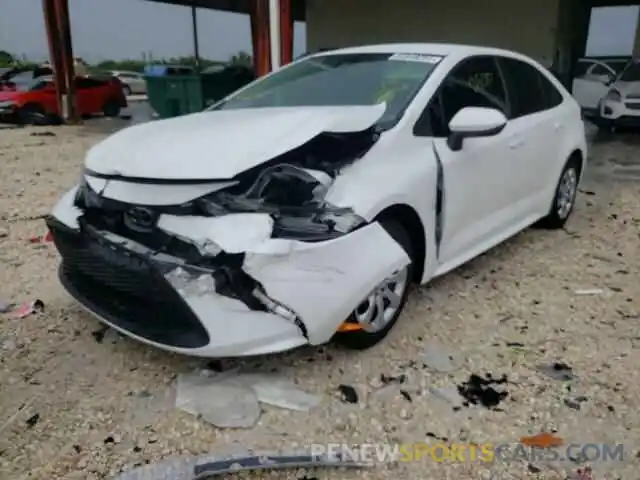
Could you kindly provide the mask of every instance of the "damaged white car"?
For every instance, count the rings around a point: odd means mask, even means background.
[[[451,270],[536,222],[559,229],[570,215],[586,157],[585,133],[579,106],[553,76],[529,58],[504,50],[437,44],[400,44],[350,48],[308,56],[256,81],[203,112],[126,128],[93,147],[87,155],[81,182],[60,200],[47,222],[62,259],[59,273],[63,286],[83,306],[103,322],[133,338],[170,351],[208,357],[256,355],[321,344],[333,339],[358,350],[374,345],[387,335],[403,309],[411,283],[424,283]]]

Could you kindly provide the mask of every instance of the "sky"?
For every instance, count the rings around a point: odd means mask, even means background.
[[[69,0],[70,5],[74,54],[92,62],[108,59],[142,58],[144,52],[152,52],[155,58],[192,55],[193,51],[190,8],[148,2],[141,0]],[[0,0],[0,49],[36,60],[44,60],[47,56],[47,47],[43,20],[41,0]],[[251,52],[249,16],[198,9],[198,20],[200,51],[203,57],[213,60],[226,60],[240,50]],[[638,17],[638,7],[610,7],[594,9],[587,48],[587,55],[630,55],[633,47],[635,30]],[[304,24],[296,24],[294,47],[294,57],[306,51]]]

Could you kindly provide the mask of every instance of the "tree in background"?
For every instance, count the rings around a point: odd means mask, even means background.
[[[227,64],[233,66],[239,66],[251,68],[253,67],[253,59],[251,55],[245,51],[240,51],[229,58]]]
[[[0,50],[0,67],[7,67],[12,65],[14,61],[13,55],[12,55],[8,52]]]

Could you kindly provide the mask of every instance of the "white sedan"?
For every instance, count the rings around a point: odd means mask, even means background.
[[[391,44],[334,50],[305,57],[252,83],[203,112],[126,128],[93,147],[87,154],[81,181],[60,200],[47,222],[62,258],[59,275],[67,293],[102,322],[133,338],[170,351],[205,357],[257,355],[322,344],[334,338],[352,349],[368,348],[383,339],[398,320],[412,283],[423,284],[455,268],[535,223],[560,229],[570,215],[586,159],[585,131],[577,102],[545,68],[529,58],[506,50],[442,44]]]

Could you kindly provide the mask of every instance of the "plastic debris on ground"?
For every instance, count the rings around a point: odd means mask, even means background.
[[[433,342],[429,342],[424,349],[422,359],[427,367],[441,373],[448,373],[453,371],[458,368],[453,355],[445,348],[443,346]]]
[[[475,374],[471,374],[468,380],[458,386],[458,392],[469,404],[480,405],[487,408],[494,409],[504,400],[508,397],[508,392],[504,391],[496,390],[494,386],[507,384],[507,376],[505,375],[499,378],[493,378],[489,373],[485,377]]]
[[[171,458],[152,464],[143,466],[121,474],[114,480],[193,480],[217,477],[228,478],[228,475],[243,472],[252,472],[268,470],[275,470],[316,468],[361,468],[374,467],[372,463],[356,461],[340,455],[314,455],[307,451],[255,451],[248,449],[243,453],[226,454],[216,455],[212,454],[193,457]]]
[[[4,301],[0,299],[0,313],[8,313],[12,311],[15,306],[15,304],[7,302]]]
[[[574,291],[575,295],[586,296],[599,295],[604,293],[604,290],[599,288],[595,288],[593,289],[579,289]]]
[[[575,376],[570,366],[561,362],[557,362],[550,365],[540,365],[536,367],[537,371],[553,379],[560,381],[569,381],[574,380]]]
[[[44,310],[44,304],[41,300],[37,299],[36,300],[24,303],[13,312],[13,316],[17,318],[24,318],[30,315]]]
[[[260,403],[297,411],[307,411],[320,404],[321,397],[302,391],[290,380],[274,373],[227,372],[213,373],[206,371],[179,375],[177,382],[176,407],[191,414],[200,416],[205,420],[220,428],[251,428],[258,420],[261,413]]]
[[[34,236],[30,237],[29,242],[29,243],[34,244],[48,243],[53,241],[53,237],[51,233],[52,232],[47,231],[44,235],[38,236]]]

